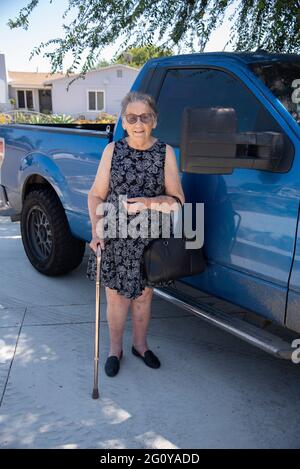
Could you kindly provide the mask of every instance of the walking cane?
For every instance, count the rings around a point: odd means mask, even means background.
[[[99,354],[99,340],[100,318],[100,281],[101,259],[101,247],[98,243],[97,250],[97,254],[96,285],[96,290],[95,325],[95,333],[94,356],[94,385],[92,395],[92,399],[99,399],[98,380],[98,376]]]

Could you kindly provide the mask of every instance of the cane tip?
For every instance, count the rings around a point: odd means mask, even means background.
[[[98,399],[99,397],[99,393],[98,389],[93,389],[92,396],[93,399]]]

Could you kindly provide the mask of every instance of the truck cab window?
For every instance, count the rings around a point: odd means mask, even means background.
[[[180,131],[182,114],[185,107],[231,107],[235,109],[237,117],[237,131],[241,132],[248,131],[265,131],[269,130],[280,131],[278,124],[253,95],[245,86],[245,85],[232,75],[219,69],[201,68],[195,68],[193,69],[169,69],[166,74],[157,102],[159,116],[158,125],[154,133],[158,137],[169,143],[170,145],[179,146],[180,142]]]

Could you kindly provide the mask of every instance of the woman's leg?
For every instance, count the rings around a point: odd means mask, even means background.
[[[110,349],[109,356],[115,355],[115,356],[119,357],[121,352],[123,348],[123,335],[125,327],[128,310],[131,300],[121,295],[115,290],[108,287],[105,287],[107,303],[107,318],[109,327],[110,341]]]
[[[136,349],[140,354],[144,355],[144,353],[148,348],[146,336],[151,315],[151,305],[153,293],[153,288],[147,287],[143,291],[142,295],[135,299],[131,300],[132,319],[133,327],[133,344]]]

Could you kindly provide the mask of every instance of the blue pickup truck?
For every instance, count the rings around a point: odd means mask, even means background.
[[[261,51],[254,53],[204,53],[175,56],[149,60],[141,70],[131,89],[149,93],[156,99],[159,115],[158,126],[152,134],[173,146],[175,150],[186,202],[203,202],[205,218],[204,250],[207,261],[206,270],[197,276],[182,279],[181,283],[208,293],[246,309],[267,320],[300,333],[300,242],[299,217],[300,187],[300,132],[298,113],[300,74],[300,55],[271,54]],[[91,228],[88,215],[87,194],[93,182],[102,152],[107,143],[125,137],[120,118],[116,125],[106,129],[96,125],[29,125],[9,124],[0,126],[0,215],[10,216],[13,221],[20,221],[23,245],[29,260],[36,269],[47,275],[59,275],[77,267],[82,261],[86,244],[91,238]],[[210,310],[179,289],[162,289],[157,291],[161,296],[201,316],[205,319],[278,356],[285,356],[284,345],[251,325],[244,325],[240,319],[234,318],[220,310]]]

